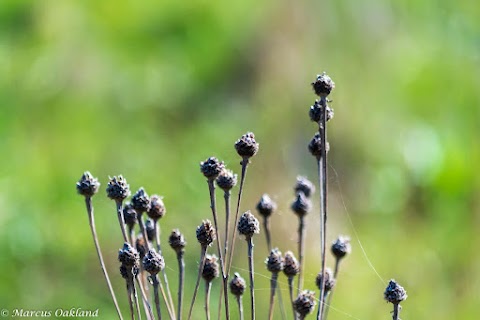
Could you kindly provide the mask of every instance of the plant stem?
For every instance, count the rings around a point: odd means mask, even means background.
[[[220,263],[220,266],[223,283],[223,290],[227,293],[228,283],[228,278],[225,273],[225,266],[223,258],[223,253],[221,249],[221,240],[219,232],[217,232],[217,246]],[[212,213],[214,220],[215,229],[218,230],[218,222],[216,210],[216,206],[215,189],[214,180],[207,180],[208,184],[211,204],[210,206],[212,211]],[[224,297],[226,320],[229,320],[230,316],[229,311],[229,305],[228,296],[226,293]]]
[[[265,232],[267,245],[269,252],[272,248],[271,244],[270,227],[269,220],[267,216],[264,216],[263,219],[263,224]]]
[[[199,285],[204,266],[205,266],[207,246],[202,245],[201,250],[200,262],[198,274],[195,287],[193,296],[190,307],[188,316],[188,320],[190,320],[192,315],[193,308],[195,303],[196,297],[198,290]]]
[[[328,314],[332,298],[335,287],[335,285],[329,292],[328,297],[326,300],[325,308],[324,313],[324,319],[326,319],[328,318]],[[339,267],[340,259],[336,258],[334,273],[334,278],[337,279],[337,275],[339,270]]]
[[[138,275],[136,279],[137,284],[140,289],[140,291],[142,298],[145,311],[146,314],[148,319],[154,320],[154,317],[152,309],[147,297],[142,281],[138,279]]]
[[[248,165],[249,161],[247,158],[244,158],[241,163],[242,167],[241,173],[241,177],[239,191],[238,195],[236,211],[232,238],[232,242],[230,246],[231,248],[228,261],[228,266],[226,274],[227,278],[229,277],[232,264],[233,260],[233,256],[235,247],[235,243],[237,231],[237,226],[239,218],[240,205],[241,201],[242,193],[245,179]]]
[[[399,304],[400,303],[395,303],[394,306],[393,314],[392,319],[395,320],[399,320],[399,315],[401,308]]]
[[[135,231],[133,226],[128,226],[128,231],[129,237],[130,242],[129,242],[134,248],[135,246]]]
[[[297,314],[294,307],[293,302],[293,288],[294,276],[288,276],[288,280],[289,290],[290,300],[293,312],[294,317],[292,318],[295,320],[296,320],[297,316]]]
[[[298,248],[299,254],[299,265],[300,263],[299,277],[297,291],[297,295],[301,291],[303,286],[304,264],[304,255],[305,231],[305,227],[304,216],[299,216],[298,238],[299,238]]]
[[[230,222],[230,200],[231,192],[229,191],[225,191],[224,193],[225,207],[226,218],[225,223],[225,232],[224,251],[224,261],[226,267],[226,262],[228,250],[229,228]]]
[[[205,305],[206,319],[208,320],[210,320],[210,297],[211,285],[211,281],[205,283],[206,285]]]
[[[131,282],[132,293],[134,298],[135,309],[137,310],[138,319],[141,320],[141,312],[139,306],[139,302],[137,293],[133,279],[132,277]]]
[[[272,272],[272,275],[270,283],[271,283],[270,301],[269,314],[269,320],[272,320],[273,318],[274,309],[275,299],[275,294],[277,285],[278,273],[276,272]]]
[[[249,270],[250,284],[251,304],[251,320],[255,320],[255,306],[254,285],[254,273],[253,252],[253,242],[252,237],[248,237],[247,239],[248,245],[248,258]]]
[[[177,319],[180,320],[182,319],[183,294],[184,285],[185,265],[183,257],[183,251],[179,251],[178,253],[177,251],[177,257],[179,268],[179,277],[178,298],[178,302]]]
[[[94,218],[94,211],[91,199],[91,197],[85,197],[86,206],[88,217],[93,239],[97,254],[103,274],[107,283],[108,288],[116,309],[119,319],[123,320],[119,306],[112,286],[110,280],[108,273],[106,269],[105,265],[101,251],[97,235],[96,230]]]
[[[130,243],[127,236],[125,223],[124,220],[123,210],[122,201],[116,201],[116,206],[117,214],[119,222],[124,240],[124,242]]]
[[[239,310],[239,316],[240,320],[244,320],[244,315],[243,308],[242,297],[243,296],[239,295],[237,296],[236,297],[237,303]]]
[[[157,275],[152,275],[151,278],[152,278],[152,282],[154,289],[154,297],[156,308],[157,316],[158,320],[161,320],[162,318],[161,313],[161,309],[159,295],[159,281]]]
[[[128,298],[129,304],[130,313],[131,317],[131,320],[135,320],[134,310],[133,301],[133,297],[132,290],[130,282],[130,279],[126,279],[127,291]]]

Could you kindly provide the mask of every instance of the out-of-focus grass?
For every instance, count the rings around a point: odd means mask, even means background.
[[[295,249],[296,221],[288,206],[293,198],[291,187],[298,173],[315,178],[315,164],[305,148],[315,129],[306,115],[314,97],[308,84],[316,74],[326,69],[338,85],[331,96],[336,115],[330,126],[330,240],[341,232],[353,235],[353,253],[344,263],[330,314],[332,319],[385,319],[392,308],[381,300],[386,281],[392,276],[406,287],[409,295],[402,312],[403,318],[476,319],[480,270],[475,245],[478,241],[480,176],[476,164],[480,162],[479,136],[480,104],[479,50],[480,8],[475,1],[327,1],[319,2],[269,1],[261,2],[149,1],[120,3],[113,1],[29,1],[5,0],[0,3],[0,193],[0,307],[35,309],[71,308],[100,309],[100,318],[116,317],[95,256],[82,199],[75,194],[74,182],[88,169],[102,181],[102,192],[94,198],[99,235],[118,297],[127,311],[123,283],[117,273],[116,250],[121,247],[121,236],[116,225],[114,205],[103,193],[109,175],[124,174],[134,191],[139,187],[164,195],[168,213],[162,221],[162,241],[173,227],[180,227],[189,242],[187,253],[188,280],[193,281],[199,249],[194,236],[195,225],[210,216],[207,187],[197,164],[212,154],[224,159],[230,168],[240,171],[232,142],[247,130],[254,130],[262,148],[249,169],[243,209],[252,209],[262,193],[269,192],[279,204],[279,215],[273,219],[273,241],[282,250]],[[306,288],[314,288],[314,278],[319,269],[316,213],[310,214]],[[256,239],[257,271],[267,276],[262,263],[267,254],[262,235]],[[173,251],[165,249],[171,286],[176,289],[176,264]],[[245,243],[240,241],[233,271],[247,269]],[[268,278],[257,275],[259,301],[268,290]],[[380,279],[364,257],[358,239],[379,275]],[[265,318],[266,310],[259,308],[259,318]],[[192,296],[188,288],[185,302]]]

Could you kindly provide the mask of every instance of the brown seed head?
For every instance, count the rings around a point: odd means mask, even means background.
[[[244,235],[247,239],[251,237],[256,233],[258,234],[260,231],[259,222],[255,217],[250,211],[245,211],[247,212],[243,213],[238,222],[238,224],[237,228],[240,234]]]
[[[137,222],[137,214],[132,205],[130,204],[132,203],[126,203],[123,209],[123,213],[124,219],[125,224],[128,225],[132,229]]]
[[[326,268],[325,271],[324,286],[325,292],[330,292],[335,285],[336,281],[334,278],[332,270],[330,268]],[[321,290],[321,286],[322,276],[321,272],[317,274],[316,280],[316,284],[319,289],[320,290]]]
[[[254,133],[250,132],[245,133],[240,139],[235,142],[235,148],[238,154],[243,158],[248,158],[252,157],[257,153],[259,148],[259,144],[256,142]]]
[[[202,224],[197,227],[196,232],[197,239],[199,243],[203,246],[208,246],[212,244],[212,243],[216,238],[216,231],[210,220],[206,220],[202,221]]]
[[[121,263],[128,267],[131,267],[139,264],[140,261],[138,252],[132,247],[129,243],[125,242],[123,248],[119,250],[118,259]]]
[[[216,157],[210,157],[205,161],[200,163],[200,167],[201,171],[205,177],[209,180],[215,180],[225,168],[224,162],[223,161],[219,161]]]
[[[282,257],[282,253],[277,249],[279,248],[275,248],[271,250],[271,251],[265,262],[269,271],[273,273],[277,273],[283,270],[284,268],[284,258]]]
[[[294,188],[295,192],[296,193],[300,192],[300,191],[304,193],[304,194],[308,199],[315,191],[315,185],[309,180],[305,177],[301,176],[297,176],[297,180]]]
[[[300,217],[301,217],[308,213],[311,209],[312,205],[311,200],[307,198],[303,192],[298,192],[297,195],[296,200],[292,203],[291,208],[294,212],[296,214]]]
[[[100,185],[97,178],[93,177],[89,171],[86,171],[82,176],[78,182],[76,184],[76,188],[78,193],[86,197],[91,197],[98,192],[98,189]]]
[[[314,90],[316,95],[326,98],[331,92],[335,87],[335,84],[329,76],[324,72],[321,75],[317,75],[316,81],[312,82],[312,86]]]
[[[163,257],[153,249],[150,249],[143,259],[142,260],[143,268],[152,275],[156,275],[157,274],[164,269],[165,265],[165,263]]]
[[[169,243],[173,250],[174,250],[178,253],[183,253],[186,245],[186,242],[183,235],[178,229],[174,229],[170,235],[169,238]]]
[[[147,210],[147,214],[151,219],[156,220],[158,220],[162,218],[165,214],[166,213],[166,209],[163,201],[163,197],[162,197],[158,195],[152,195],[150,198],[150,207],[148,211]]]
[[[320,100],[316,100],[312,106],[310,107],[309,114],[311,121],[318,123],[321,123],[323,119],[323,107],[321,104]],[[330,121],[333,118],[334,114],[334,110],[327,106],[326,111],[326,122]]]
[[[317,157],[318,160],[322,155],[323,148],[322,145],[320,134],[317,132],[312,139],[308,145],[308,149],[313,156]],[[326,146],[327,146],[326,150],[328,153],[329,149],[329,144],[327,141]]]
[[[244,292],[246,287],[246,283],[244,279],[238,274],[240,273],[235,273],[234,276],[230,282],[229,286],[230,288],[231,293],[236,296],[240,296],[243,295]]]
[[[351,248],[350,239],[348,236],[339,235],[339,237],[332,243],[331,250],[332,254],[338,259],[341,259],[345,256],[351,252]]]
[[[404,288],[398,284],[395,280],[391,279],[384,293],[384,297],[386,301],[391,302],[389,303],[397,304],[404,300],[408,297],[406,292]]]
[[[256,207],[261,216],[268,217],[277,209],[277,204],[270,198],[268,194],[263,194],[259,202]]]
[[[150,208],[150,198],[142,186],[136,193],[132,196],[131,203],[133,207],[137,212],[140,215],[145,212],[147,212]]]
[[[219,187],[226,192],[230,191],[237,183],[237,175],[235,174],[230,170],[224,169],[216,179],[216,182],[218,186]]]
[[[126,180],[127,179],[124,179],[122,175],[118,175],[118,179],[115,175],[112,179],[111,177],[106,189],[107,193],[107,195],[109,198],[118,202],[121,202],[127,198],[130,194],[129,186]]]
[[[316,303],[315,293],[313,291],[305,290],[301,292],[293,303],[294,308],[296,312],[300,314],[303,317],[310,313],[314,310]]]
[[[207,254],[205,260],[205,265],[202,274],[203,279],[207,282],[210,282],[219,276],[219,264],[218,264],[216,255],[211,255]]]
[[[299,273],[300,269],[300,267],[299,263],[292,252],[288,250],[285,254],[284,259],[284,267],[283,271],[284,273],[287,277],[291,277],[295,276]]]

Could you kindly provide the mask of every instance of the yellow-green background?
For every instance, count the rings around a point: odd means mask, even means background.
[[[82,198],[76,194],[75,183],[87,169],[101,180],[101,191],[94,199],[99,237],[117,295],[125,314],[128,310],[123,280],[118,273],[117,251],[122,244],[113,202],[107,199],[104,191],[109,175],[124,174],[134,191],[143,185],[149,193],[163,194],[168,212],[162,222],[162,242],[172,228],[179,227],[188,239],[186,305],[190,302],[199,249],[195,239],[195,226],[210,215],[207,185],[199,170],[199,162],[214,154],[238,173],[239,161],[232,143],[245,131],[254,131],[261,147],[249,168],[242,210],[252,209],[262,193],[269,192],[279,204],[278,214],[272,217],[273,241],[281,250],[296,249],[296,217],[289,211],[296,174],[304,174],[314,180],[317,166],[305,147],[315,130],[307,111],[315,98],[309,85],[317,73],[327,70],[337,85],[331,96],[336,115],[329,127],[330,154],[329,243],[340,233],[352,235],[353,252],[342,265],[330,319],[389,319],[392,307],[383,301],[384,282],[393,277],[405,287],[410,297],[403,303],[403,319],[477,319],[480,311],[479,200],[480,7],[476,0],[452,1],[284,1],[47,1],[1,0],[0,5],[0,279],[0,308],[37,310],[67,308],[100,309],[100,319],[114,319],[115,312],[97,262]],[[269,281],[263,262],[267,253],[263,233],[255,238],[258,319],[266,319]],[[308,235],[306,288],[315,289],[313,279],[319,270],[317,204],[308,218]],[[245,241],[240,240],[233,269],[248,277]],[[176,263],[172,250],[164,249],[172,288],[176,292]],[[202,320],[203,289],[194,312]],[[360,249],[359,238],[377,273],[378,277]],[[218,280],[212,298],[216,306]]]

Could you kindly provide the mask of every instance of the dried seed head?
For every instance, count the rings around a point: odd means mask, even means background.
[[[219,276],[219,264],[218,264],[216,255],[211,255],[207,254],[205,259],[205,263],[204,268],[202,272],[202,276],[203,278],[206,282],[210,282]]]
[[[313,291],[305,290],[301,292],[293,303],[293,304],[295,311],[303,317],[310,313],[314,310],[316,303],[315,293]]]
[[[145,212],[147,212],[150,208],[150,199],[148,195],[145,191],[143,187],[142,187],[132,196],[131,203],[133,207],[137,212],[140,215]]]
[[[301,217],[308,213],[311,209],[312,205],[310,199],[307,198],[303,192],[298,192],[297,195],[296,200],[292,203],[291,208],[299,217]]]
[[[318,123],[321,123],[323,118],[323,107],[320,100],[315,100],[314,104],[310,107],[309,114],[311,121]],[[327,106],[326,109],[326,116],[327,114],[326,120],[327,122],[331,120],[334,115],[334,110]]]
[[[319,76],[318,74],[316,79],[312,84],[315,94],[321,97],[327,97],[335,87],[335,84],[329,76],[324,72],[320,75]]]
[[[230,282],[229,286],[230,288],[231,293],[236,296],[240,296],[243,295],[244,292],[246,287],[246,283],[244,279],[238,274],[240,273],[235,273],[234,276]]]
[[[219,161],[216,157],[210,157],[205,161],[200,163],[200,167],[201,171],[205,177],[209,180],[215,180],[225,168],[224,162]]]
[[[384,297],[386,301],[391,302],[389,303],[397,304],[404,300],[408,297],[406,292],[404,288],[397,283],[394,279],[391,279],[384,293]]]
[[[238,222],[238,224],[237,228],[240,234],[244,235],[247,239],[251,237],[256,233],[258,234],[260,231],[259,222],[255,217],[250,211],[245,211],[247,212],[243,213]]]
[[[255,139],[254,133],[250,132],[245,133],[240,139],[235,142],[235,148],[238,154],[243,158],[248,158],[252,157],[258,152],[259,146]]]
[[[124,219],[125,224],[129,226],[129,228],[133,228],[134,226],[137,222],[137,214],[132,205],[130,204],[132,203],[126,203],[123,209],[123,213]]]
[[[143,268],[152,275],[156,275],[157,274],[164,269],[165,265],[164,258],[158,253],[153,249],[150,249],[143,259],[142,260]]]
[[[275,202],[270,198],[268,194],[263,194],[259,202],[256,207],[261,216],[268,217],[272,214],[272,212],[276,210],[277,206]]]
[[[197,227],[196,232],[197,239],[199,243],[203,246],[209,246],[216,238],[216,231],[210,220],[206,220],[202,221],[202,224]]]
[[[119,250],[118,259],[121,263],[128,267],[133,267],[131,266],[139,265],[140,260],[138,252],[132,247],[129,243],[125,242],[123,248]]]
[[[186,242],[183,235],[178,229],[174,229],[170,235],[169,238],[169,243],[173,250],[174,250],[178,253],[183,253],[186,245]]]
[[[351,252],[350,238],[347,236],[339,235],[337,239],[332,243],[331,250],[332,254],[338,259],[340,259]]]
[[[334,278],[332,270],[330,268],[326,268],[325,271],[325,277],[324,284],[325,292],[329,292],[335,286],[336,280]],[[316,284],[319,289],[320,290],[321,290],[321,286],[322,276],[321,272],[317,274],[316,280]]]
[[[301,192],[299,191],[303,192],[306,197],[310,197],[315,191],[315,187],[314,184],[305,177],[301,176],[297,176],[297,180],[294,189],[296,193]]]
[[[120,268],[119,268],[121,276],[125,279],[130,279],[128,278],[136,277],[139,273],[139,267],[138,265],[130,266],[126,266],[125,264],[121,264]]]
[[[151,242],[155,241],[156,233],[154,223],[151,219],[147,219],[145,223],[145,227],[147,235],[148,240]]]
[[[76,184],[76,188],[78,193],[86,197],[91,197],[98,192],[98,189],[100,185],[97,178],[93,177],[89,171],[86,171],[82,176],[78,182]]]
[[[218,186],[219,187],[226,192],[232,189],[237,183],[237,175],[235,174],[230,170],[224,169],[216,179],[216,182]]]
[[[322,155],[322,151],[323,151],[321,139],[320,135],[317,131],[312,139],[308,145],[308,149],[313,156],[317,157],[317,159],[321,157]],[[328,153],[329,149],[329,144],[327,141],[326,146],[327,146],[326,150]]]
[[[166,209],[163,201],[163,197],[156,195],[152,195],[150,198],[150,207],[147,213],[150,218],[154,220],[158,220],[162,218],[165,214],[166,213]]]
[[[268,270],[273,273],[277,273],[283,270],[284,268],[284,258],[282,257],[282,253],[277,249],[279,248],[275,248],[271,250],[271,251],[265,262],[266,262]]]
[[[137,237],[135,244],[136,249],[139,254],[140,259],[143,259],[147,252],[145,240],[141,234]]]
[[[121,202],[127,198],[130,194],[129,186],[126,180],[127,179],[124,179],[122,175],[118,175],[118,179],[115,175],[112,179],[111,177],[106,189],[107,193],[107,195],[109,198],[118,202]]]
[[[300,269],[300,267],[299,263],[292,252],[288,250],[285,254],[284,259],[284,266],[283,273],[289,277],[295,276],[299,273]]]

